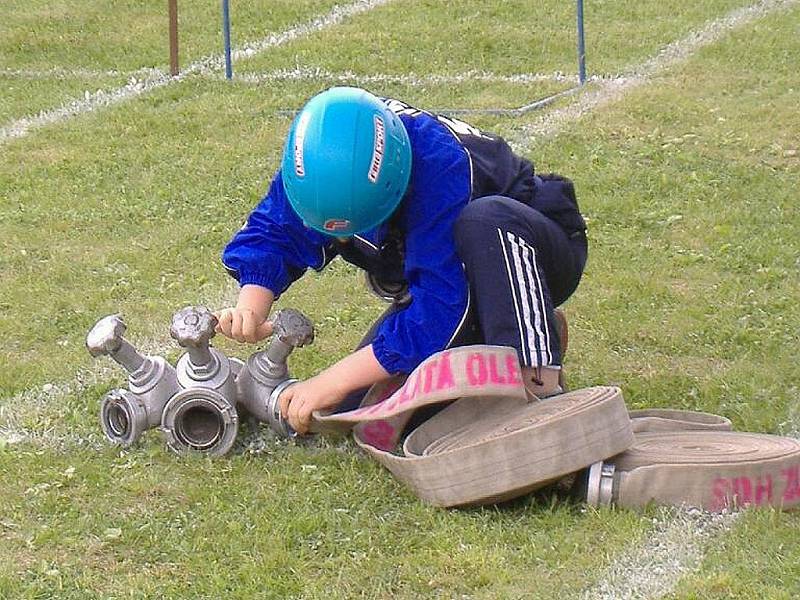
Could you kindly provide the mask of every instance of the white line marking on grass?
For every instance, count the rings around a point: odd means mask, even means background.
[[[509,137],[509,141],[519,152],[529,152],[536,139],[549,137],[560,131],[565,124],[577,121],[585,114],[601,107],[612,103],[631,91],[647,83],[656,75],[686,60],[699,50],[717,41],[732,30],[751,23],[773,12],[789,8],[797,4],[799,0],[763,0],[752,5],[734,10],[722,18],[712,21],[701,29],[692,32],[683,38],[666,46],[655,56],[638,65],[622,77],[613,80],[601,81],[577,96],[575,101],[566,107],[554,110],[542,115],[532,123],[521,127],[519,133]]]
[[[791,404],[786,420],[780,424],[779,429],[780,434],[784,436],[800,440],[800,403],[796,402]],[[796,398],[800,397],[800,389],[792,385],[787,392],[788,398]]]
[[[32,130],[46,125],[60,122],[66,119],[119,103],[169,83],[171,79],[167,74],[159,71],[154,71],[141,79],[132,78],[125,86],[110,91],[98,90],[94,92],[85,92],[84,98],[73,100],[55,109],[41,112],[37,115],[32,117],[24,117],[0,128],[0,145],[10,140],[25,136]]]
[[[190,75],[220,68],[224,65],[224,56],[212,55],[203,58],[187,66],[179,76],[173,77],[162,71],[154,70],[140,79],[135,78],[124,86],[113,90],[88,93],[81,99],[75,100],[55,109],[42,112],[35,116],[22,118],[8,124],[0,129],[0,146],[10,140],[25,136],[33,129],[58,122],[105,107],[121,103],[153,90],[184,79]],[[334,26],[351,17],[388,3],[393,0],[358,0],[349,4],[335,5],[328,13],[257,41],[249,43],[232,51],[233,59],[252,57],[264,51],[312,34],[329,27]]]
[[[92,440],[71,431],[66,430],[61,409],[69,399],[83,394],[92,386],[102,383],[106,383],[119,375],[110,364],[97,361],[91,370],[83,370],[78,372],[72,381],[58,384],[46,384],[31,390],[27,390],[8,398],[0,399],[0,444],[9,445],[25,443],[48,447],[88,446]],[[30,423],[36,421],[36,428],[32,429]],[[93,443],[97,443],[98,439],[94,438]]]
[[[43,70],[21,69],[12,69],[8,68],[0,69],[0,77],[7,77],[25,79],[100,79],[114,77],[123,77],[127,79],[134,78],[139,79],[156,74],[164,74],[160,70],[152,68],[144,68],[133,71],[127,71],[109,70],[103,71],[78,68],[71,69],[58,67]]]
[[[637,600],[660,598],[670,593],[675,589],[682,577],[698,570],[709,546],[715,537],[731,529],[741,513],[713,514],[694,509],[661,508],[653,522],[653,529],[648,537],[624,551],[600,577],[597,584],[584,592],[581,598],[585,600]]]
[[[232,60],[238,60],[254,56],[266,50],[309,35],[338,24],[349,18],[389,3],[394,0],[358,0],[349,4],[334,6],[328,13],[303,24],[298,25],[279,34],[275,34],[232,50]],[[208,69],[220,69],[224,67],[224,56],[216,55],[204,58],[193,66],[197,72]]]
[[[42,429],[14,429],[0,428],[0,446],[12,446],[16,444],[23,444],[58,450],[73,450],[77,448],[84,448],[98,450],[108,446],[100,434],[91,434],[85,437],[73,432],[61,432],[56,430]]]
[[[322,68],[298,67],[293,69],[280,69],[261,73],[249,72],[237,74],[235,81],[254,84],[269,83],[280,81],[327,81],[337,83],[366,84],[402,84],[412,86],[439,85],[455,85],[474,82],[489,83],[527,84],[547,82],[566,83],[578,83],[577,75],[568,75],[557,71],[552,73],[525,73],[506,75],[482,71],[468,71],[464,73],[420,75],[412,73],[398,74],[379,73],[375,74],[362,74],[351,71],[333,72]],[[595,75],[589,78],[592,81],[615,80],[613,76]]]

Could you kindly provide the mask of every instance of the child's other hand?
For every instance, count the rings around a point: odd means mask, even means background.
[[[269,337],[273,331],[272,323],[264,317],[249,309],[235,307],[223,309],[214,313],[219,321],[215,331],[239,342],[255,343]]]
[[[279,402],[282,415],[294,430],[301,434],[308,433],[313,411],[335,408],[344,398],[344,394],[334,386],[326,385],[322,374],[305,381],[301,381],[290,386],[280,395]]]

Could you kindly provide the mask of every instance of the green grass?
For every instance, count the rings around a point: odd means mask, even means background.
[[[112,0],[105,2],[87,2],[83,0],[12,0],[4,4],[4,18],[0,27],[0,66],[12,66],[19,69],[47,69],[52,67],[131,71],[145,67],[166,68],[169,64],[168,12],[166,0]],[[251,0],[247,2],[231,2],[232,42],[236,44],[266,37],[327,10],[336,3],[332,0]],[[222,54],[221,11],[219,2],[179,2],[179,43],[181,63],[185,65],[207,54]]]
[[[116,591],[127,597],[175,596],[211,598],[227,592],[239,598],[300,596],[310,598],[451,596],[464,593],[495,597],[534,586],[545,596],[565,586],[579,588],[582,573],[603,563],[604,554],[584,552],[587,535],[601,545],[617,546],[642,529],[637,515],[621,512],[583,515],[580,506],[550,503],[548,496],[531,498],[501,510],[444,511],[422,505],[380,469],[349,450],[318,450],[279,445],[264,455],[219,462],[171,459],[153,444],[130,454],[80,452],[69,457],[42,457],[33,452],[0,453],[0,465],[9,478],[5,489],[0,554],[0,586],[11,598],[54,595],[65,598],[108,597]]]
[[[796,515],[769,511],[751,512],[739,520],[735,529],[713,548],[698,575],[684,581],[670,598],[713,599],[742,598],[763,598],[787,600],[796,597],[800,589],[800,545],[797,541],[800,531],[800,523]]]
[[[48,110],[76,99],[83,99],[86,93],[92,94],[100,89],[107,90],[126,84],[124,79],[112,76],[65,78],[37,78],[5,75],[0,73],[0,107],[0,126],[24,116],[32,116],[42,111]]]
[[[263,192],[276,166],[289,119],[277,111],[298,106],[325,83],[316,81],[258,85],[193,78],[120,105],[43,129],[4,145],[0,160],[0,429],[15,409],[19,426],[63,440],[61,445],[0,443],[0,598],[289,597],[574,597],[629,545],[649,533],[652,515],[620,510],[591,511],[546,492],[501,507],[450,512],[426,507],[349,443],[242,445],[236,455],[222,460],[180,459],[168,454],[153,431],[141,445],[125,453],[103,445],[96,416],[102,394],[123,381],[122,373],[58,400],[12,396],[48,382],[67,381],[91,364],[82,342],[94,320],[115,310],[125,313],[133,339],[166,342],[170,313],[188,303],[230,303],[236,291],[218,264],[219,251]],[[796,8],[737,31],[654,82],[535,145],[532,156],[540,170],[558,170],[574,178],[590,224],[591,252],[585,279],[569,306],[572,347],[567,361],[572,386],[620,383],[630,406],[675,406],[720,412],[748,430],[778,432],[797,409],[800,281],[797,262],[800,225],[794,192],[800,168],[796,135],[800,13]],[[406,44],[371,47],[382,67],[368,68],[360,35],[395,22],[399,41],[416,38],[434,74],[484,68],[499,73],[530,72],[571,64],[571,47],[553,58],[551,66],[529,64],[518,45],[473,53],[474,36],[452,33],[450,53],[437,58],[431,31],[454,32],[449,19],[431,3],[415,19],[403,18],[399,2],[245,64],[264,71],[287,65],[286,58],[326,68],[425,75]],[[680,582],[675,598],[796,597],[800,591],[797,515],[750,512],[717,541],[698,572]],[[280,302],[303,310],[318,324],[317,342],[292,356],[292,374],[305,378],[349,351],[383,307],[365,291],[359,271],[339,262],[300,281]],[[608,71],[632,63],[706,19],[740,3],[707,2],[669,20],[671,3],[604,3],[590,5],[620,26],[632,23],[605,59]],[[553,88],[470,84],[424,88],[396,83],[381,90],[425,107],[514,106]],[[8,67],[138,68],[146,51],[113,61],[115,27],[99,19],[97,5],[73,4],[75,19],[106,31],[108,63],[71,53],[71,42],[55,43],[51,54],[21,49]],[[466,14],[495,12],[497,21],[467,18],[468,32],[482,35],[497,23],[534,43],[546,34],[524,28],[529,10],[518,3],[499,3],[491,9],[464,2]],[[44,3],[16,4],[4,26],[20,40],[32,22],[45,31]],[[479,117],[473,122],[512,136],[526,119]],[[286,3],[283,25],[326,8],[305,2],[293,18]],[[223,342],[220,347],[244,357],[250,349]],[[648,10],[662,16],[644,27]]]
[[[246,71],[268,70],[298,63],[334,70],[352,70],[359,73],[454,73],[475,70],[503,73],[550,72],[577,73],[575,7],[573,2],[508,0],[488,3],[480,0],[463,0],[444,12],[440,3],[432,0],[414,0],[409,2],[392,2],[338,28],[288,45],[266,55],[246,61],[241,68]],[[680,4],[677,10],[673,3],[646,0],[633,3],[604,1],[586,3],[585,20],[589,73],[615,73],[650,56],[662,46],[686,34],[690,29],[746,3],[740,0],[709,0]]]

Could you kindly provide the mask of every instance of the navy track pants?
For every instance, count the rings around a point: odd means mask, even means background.
[[[456,222],[454,233],[458,253],[465,266],[474,307],[471,326],[476,329],[479,342],[514,347],[523,366],[557,366],[561,364],[561,352],[553,309],[565,301],[577,289],[587,257],[587,242],[583,231],[571,237],[555,222],[537,210],[516,200],[500,196],[489,196],[474,200],[465,207]]]

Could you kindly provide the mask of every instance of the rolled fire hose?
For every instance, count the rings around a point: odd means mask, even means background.
[[[315,430],[351,425],[358,444],[427,502],[440,506],[457,506],[492,503],[519,496],[623,451],[633,443],[631,424],[620,390],[614,387],[595,387],[563,394],[544,400],[529,400],[522,380],[516,352],[508,347],[469,346],[445,351],[432,356],[420,365],[398,389],[390,384],[372,388],[359,409],[345,413],[328,415],[315,414]],[[451,403],[416,429],[406,438],[399,453],[394,452],[407,422],[416,408],[441,403]]]
[[[671,409],[658,408],[656,409],[643,409],[628,411],[631,420],[634,433],[647,432],[686,430],[701,430],[732,431],[732,422],[724,417],[710,413]]]
[[[667,431],[662,421],[660,431],[638,431],[633,446],[618,456],[591,466],[588,472],[586,501],[591,505],[597,506],[613,504],[630,508],[639,508],[651,502],[658,504],[697,507],[716,512],[726,509],[748,506],[766,506],[788,509],[800,504],[800,441],[772,435],[715,430],[721,420],[709,427]]]

